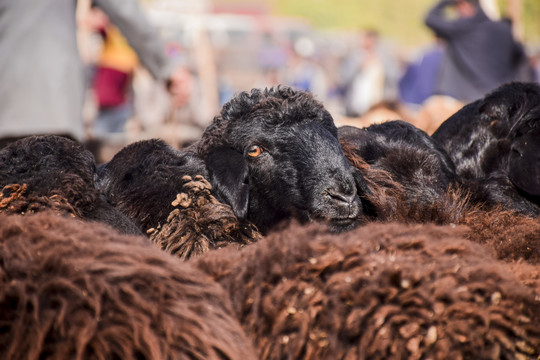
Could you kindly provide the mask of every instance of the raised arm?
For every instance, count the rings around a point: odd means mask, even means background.
[[[447,7],[454,6],[456,2],[455,0],[441,0],[429,11],[425,19],[425,23],[429,28],[433,30],[438,37],[445,38],[452,37],[452,35],[461,30],[461,25],[459,20],[450,19],[445,16],[444,12]]]
[[[157,31],[149,22],[140,7],[137,0],[94,0],[96,4],[107,14],[113,24],[119,29],[130,45],[136,52],[141,62],[150,72],[157,79],[167,81],[173,72],[173,67],[166,56],[164,45]]]

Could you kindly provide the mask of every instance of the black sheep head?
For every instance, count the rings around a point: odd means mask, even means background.
[[[32,136],[24,138],[12,143],[0,151],[0,185],[4,186],[10,184],[27,184],[30,194],[39,196],[62,195],[73,206],[81,211],[92,207],[96,200],[97,192],[95,188],[96,172],[93,155],[76,142],[64,137],[52,135],[48,136]]]
[[[492,130],[497,137],[500,144],[496,144],[499,150],[495,153],[498,158],[504,158],[505,170],[509,179],[520,191],[533,196],[540,196],[540,85],[531,83],[512,83],[501,87],[485,97],[480,108],[481,116],[493,124]],[[504,154],[501,154],[501,149],[505,149]]]
[[[65,199],[83,219],[102,222],[112,226],[122,233],[141,234],[135,225],[122,214],[108,203],[99,192],[96,185],[97,173],[93,155],[80,144],[68,138],[54,135],[46,135],[44,136],[30,136],[12,143],[0,151],[0,186],[3,187],[10,184],[26,184],[28,189],[27,195],[30,200],[35,197],[46,197],[58,195]]]
[[[263,90],[254,89],[249,93],[243,92],[227,103],[205,132],[198,146],[199,153],[206,162],[214,192],[220,200],[230,204],[238,217],[251,220],[263,233],[282,220],[293,217],[302,221],[312,219],[329,221],[334,230],[347,229],[354,226],[362,208],[357,192],[357,184],[351,173],[351,167],[343,153],[337,139],[337,130],[328,111],[308,93],[295,91],[286,86]]]
[[[205,164],[196,154],[186,151],[178,151],[161,139],[150,139],[136,142],[128,145],[121,150],[107,163],[100,166],[98,170],[99,175],[98,186],[109,202],[132,220],[144,232],[159,225],[163,225],[174,207],[171,203],[180,192],[185,181],[182,177],[199,175],[207,177]]]
[[[348,126],[340,127],[338,131],[338,138],[346,144],[353,145],[354,153],[376,169],[385,170],[392,178],[406,189],[407,197],[411,203],[431,204],[444,201],[440,198],[445,196],[450,186],[456,183],[457,177],[454,164],[444,149],[426,133],[409,123],[399,120],[392,120],[362,128]]]

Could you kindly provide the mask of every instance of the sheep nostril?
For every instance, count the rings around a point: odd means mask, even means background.
[[[343,203],[343,205],[347,205],[350,206],[355,201],[356,195],[355,193],[349,194],[345,194],[334,189],[328,189],[326,192],[330,198],[339,203]]]

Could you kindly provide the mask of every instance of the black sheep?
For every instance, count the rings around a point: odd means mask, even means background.
[[[304,221],[310,219],[328,221],[333,229],[345,229],[353,227],[362,211],[362,205],[357,195],[367,190],[362,178],[353,179],[351,167],[338,143],[337,131],[330,113],[308,92],[296,91],[286,86],[262,90],[254,89],[249,93],[244,91],[224,105],[221,112],[207,129],[196,146],[199,155],[205,160],[216,197],[231,205],[237,215],[254,223],[264,233],[283,219],[294,218]]]
[[[121,232],[135,234],[141,234],[134,224],[124,215],[108,203],[96,188],[97,173],[93,155],[78,143],[65,137],[51,136],[31,136],[17,141],[0,150],[0,187],[2,187],[0,212],[10,214],[36,212],[45,209],[55,209],[60,213],[68,214],[92,221],[98,221],[111,225]]]
[[[260,234],[251,223],[239,220],[228,205],[218,202],[212,194],[205,165],[198,155],[189,151],[178,151],[161,140],[153,139],[140,141],[127,146],[114,156],[112,160],[99,168],[99,187],[110,202],[114,206],[135,222],[139,229],[145,233],[162,249],[183,259],[202,254],[208,250],[225,246],[229,244],[244,245],[260,239]]]
[[[363,210],[358,194],[367,190],[361,176],[352,177],[355,170],[346,159],[337,139],[337,130],[328,111],[307,92],[294,91],[287,86],[241,93],[224,105],[221,112],[206,130],[199,141],[180,153],[155,140],[129,145],[100,169],[100,186],[111,202],[121,209],[130,208],[127,213],[145,230],[163,224],[171,210],[171,204],[185,182],[181,180],[184,175],[200,175],[208,179],[212,186],[212,195],[222,202],[231,206],[238,219],[254,224],[260,231],[265,232],[285,219],[296,218],[302,221],[313,219],[329,222],[333,229],[340,230],[355,226]]]
[[[532,83],[519,83],[515,82],[501,86],[483,98],[467,105],[443,123],[432,136],[449,154],[456,166],[457,173],[469,182],[476,201],[483,202],[490,206],[501,204],[506,208],[531,216],[540,216],[540,85]]]
[[[107,163],[100,166],[98,170],[99,175],[98,186],[110,203],[129,217],[143,232],[164,224],[170,212],[174,210],[172,203],[180,192],[185,181],[181,178],[185,176],[195,177],[195,175],[208,176],[204,162],[195,154],[187,151],[181,152],[161,140],[153,139],[140,141],[129,145],[121,150]]]
[[[348,156],[355,155],[360,157],[373,169],[379,169],[385,171],[395,182],[401,186],[406,200],[403,205],[408,202],[416,207],[445,202],[444,198],[451,186],[456,186],[458,182],[458,177],[455,172],[454,164],[446,152],[423,131],[406,122],[397,120],[369,126],[365,128],[357,128],[349,126],[339,127],[338,132],[339,139]]]

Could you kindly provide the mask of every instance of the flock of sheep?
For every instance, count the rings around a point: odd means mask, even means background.
[[[223,107],[197,143],[178,151],[160,140],[145,140],[126,146],[107,163],[96,166],[92,154],[74,141],[58,136],[33,136],[14,142],[0,152],[0,359],[513,359],[540,359],[540,85],[510,82],[465,107],[448,119],[432,136],[403,121],[390,121],[365,128],[336,127],[329,112],[308,93],[281,87],[240,93]]]

